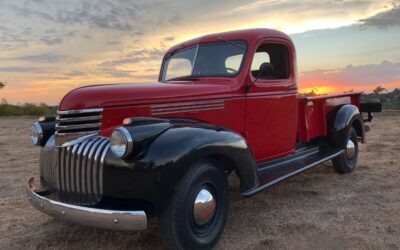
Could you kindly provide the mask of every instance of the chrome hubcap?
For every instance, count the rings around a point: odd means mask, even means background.
[[[212,218],[215,212],[216,208],[216,200],[212,194],[206,189],[201,189],[196,198],[193,209],[195,223],[199,226],[202,226],[208,223]]]
[[[353,139],[349,139],[346,146],[346,151],[347,157],[348,159],[352,159],[354,156],[356,151],[354,142],[351,140]]]

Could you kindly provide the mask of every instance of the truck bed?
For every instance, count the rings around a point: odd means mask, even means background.
[[[333,124],[334,115],[340,107],[346,104],[352,104],[360,108],[360,97],[363,92],[353,92],[349,93],[337,94],[314,96],[310,97],[302,95],[299,95],[298,100],[299,103],[298,108],[298,142],[308,142],[314,138],[328,135],[329,128],[327,124]]]

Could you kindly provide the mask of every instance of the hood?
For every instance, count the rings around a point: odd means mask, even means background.
[[[59,106],[59,110],[70,110],[94,108],[102,108],[118,106],[125,106],[143,104],[168,102],[169,101],[180,101],[207,98],[211,98],[230,94],[230,88],[228,85],[206,84],[196,82],[184,81],[186,82],[163,83],[159,82],[155,83],[145,83],[139,84],[135,83],[129,84],[119,84],[99,85],[83,87],[75,89],[68,93],[62,100]]]

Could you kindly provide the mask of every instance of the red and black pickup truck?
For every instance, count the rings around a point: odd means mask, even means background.
[[[223,231],[228,211],[228,174],[234,172],[239,176],[242,196],[248,197],[283,180],[328,160],[332,160],[334,168],[338,173],[350,173],[355,169],[359,153],[358,143],[365,142],[365,122],[372,119],[371,112],[380,112],[380,104],[360,104],[360,93],[351,93],[307,97],[298,93],[296,81],[296,55],[293,43],[285,33],[269,29],[253,29],[208,35],[176,45],[165,54],[157,83],[103,85],[83,87],[73,90],[62,99],[56,117],[42,117],[33,125],[32,143],[42,147],[40,157],[40,177],[30,178],[27,190],[28,198],[34,207],[52,216],[81,224],[118,230],[145,230],[149,218],[157,217],[162,237],[171,249],[209,249],[215,245]],[[368,113],[363,119],[362,112]]]

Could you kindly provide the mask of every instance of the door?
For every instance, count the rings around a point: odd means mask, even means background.
[[[247,101],[246,108],[246,138],[252,149],[255,158],[258,163],[292,153],[295,147],[297,134],[297,90],[294,73],[295,69],[295,55],[294,49],[289,42],[269,39],[260,41],[254,54],[250,72],[252,81],[258,79],[249,90],[246,97]],[[259,68],[264,67],[264,71]]]

